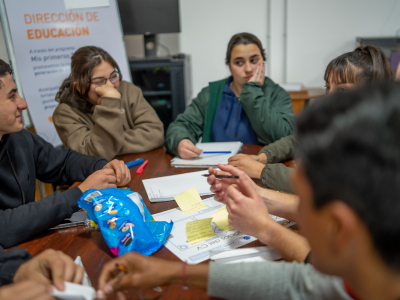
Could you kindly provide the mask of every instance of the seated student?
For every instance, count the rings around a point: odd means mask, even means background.
[[[84,270],[81,266],[75,264],[71,258],[60,251],[56,251],[52,249],[48,249],[35,256],[33,259],[28,252],[20,248],[5,251],[0,246],[0,299],[27,300],[40,300],[55,299],[50,296],[52,289],[51,284],[61,291],[65,289],[64,281],[80,284],[82,281]]]
[[[99,279],[100,294],[107,294],[131,287],[148,288],[168,284],[179,284],[207,288],[208,295],[231,299],[400,299],[400,255],[398,249],[400,198],[400,134],[400,85],[392,83],[384,83],[376,86],[333,94],[309,107],[298,119],[299,162],[293,175],[293,183],[300,200],[298,212],[298,220],[304,234],[310,243],[313,254],[311,258],[313,265],[283,262],[224,264],[215,263],[192,265],[129,253],[107,263],[104,267]],[[238,180],[242,186],[238,190],[233,185],[228,188],[229,212],[240,208],[235,206],[244,200],[253,201],[257,194],[249,178],[243,175]],[[115,277],[116,263],[124,265],[128,270],[126,275]],[[340,279],[323,275],[317,272],[314,267],[321,272],[342,278],[342,291],[346,290],[347,296],[336,286]]]
[[[124,185],[130,181],[130,172],[123,162],[118,160],[108,161],[103,159],[87,156],[68,149],[56,149],[51,145],[38,136],[23,129],[22,120],[22,111],[27,108],[26,101],[19,96],[14,82],[11,75],[12,71],[9,65],[0,59],[0,199],[0,245],[5,248],[18,244],[60,223],[78,209],[77,201],[83,192],[90,188],[97,189],[116,187],[116,185]],[[72,184],[76,181],[84,181],[81,185],[63,192],[56,191],[54,194],[35,202],[35,190],[36,178],[44,182],[61,185],[66,184]]]
[[[326,93],[330,93],[336,91],[342,91],[362,84],[366,84],[377,81],[393,79],[393,74],[385,54],[381,49],[373,46],[362,46],[356,48],[354,51],[346,53],[332,60],[328,65],[325,72],[324,78],[326,86]],[[264,147],[258,155],[251,155],[239,154],[229,159],[229,164],[236,167],[245,172],[252,178],[261,178],[263,186],[289,193],[293,193],[293,189],[289,179],[292,168],[289,168],[279,162],[295,158],[295,154],[297,147],[296,138],[292,135],[281,139]]]
[[[268,144],[288,135],[292,134],[294,117],[290,96],[278,85],[269,78],[264,76],[266,59],[264,50],[258,38],[250,33],[240,33],[233,36],[229,42],[226,57],[226,62],[232,75],[222,80],[209,83],[208,87],[204,88],[186,109],[169,127],[167,131],[165,144],[168,151],[185,159],[189,159],[200,156],[202,151],[193,145],[202,137],[202,142],[239,141],[250,144]]]
[[[149,151],[162,146],[164,141],[163,125],[154,110],[144,98],[140,89],[130,82],[122,81],[122,76],[119,67],[113,58],[105,51],[99,47],[89,46],[78,49],[71,58],[71,73],[68,78],[64,80],[55,99],[60,103],[53,113],[53,120],[58,133],[65,147],[70,148],[81,153],[101,157],[109,160],[119,155]]]

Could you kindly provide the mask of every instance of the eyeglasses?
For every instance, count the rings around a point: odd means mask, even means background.
[[[89,81],[90,83],[95,85],[98,86],[102,86],[106,84],[108,79],[112,84],[116,84],[119,80],[119,74],[118,72],[114,72],[109,78],[96,78],[92,80]]]

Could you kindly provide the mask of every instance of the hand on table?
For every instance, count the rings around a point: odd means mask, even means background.
[[[26,300],[54,300],[54,297],[51,296],[52,288],[50,284],[46,284],[33,280],[27,280],[22,282],[11,284],[0,288],[0,299]]]
[[[110,169],[114,170],[117,181],[116,180],[116,185],[119,186],[123,186],[129,183],[131,179],[131,174],[129,169],[122,160],[120,160],[114,159],[104,166],[103,169]]]
[[[265,63],[266,62],[262,61],[251,78],[250,78],[248,82],[255,82],[260,83],[261,87],[263,85],[265,77]]]
[[[181,276],[182,267],[180,263],[173,262],[152,257],[147,257],[134,252],[128,252],[122,256],[114,259],[104,265],[99,278],[99,288],[98,297],[103,299],[105,295],[108,295],[126,289],[134,287],[139,288],[151,288],[163,285],[169,284],[173,274],[176,273]],[[119,264],[125,267],[127,272],[125,273],[121,271],[117,268],[116,264]]]
[[[198,148],[188,139],[182,139],[179,143],[178,148],[178,152],[179,156],[183,159],[190,159],[198,157],[202,152],[202,150]]]
[[[56,251],[52,249],[47,249],[20,266],[14,276],[13,281],[16,283],[29,280],[34,280],[42,285],[48,285],[52,282],[57,289],[61,291],[65,289],[64,281],[76,283],[80,284],[82,281],[84,271],[82,267],[74,263],[74,261],[67,255],[60,251]]]
[[[255,178],[260,179],[262,170],[265,166],[264,164],[247,155],[239,154],[234,156],[233,156],[228,159],[228,164],[235,167],[244,172],[249,176],[252,178]]]

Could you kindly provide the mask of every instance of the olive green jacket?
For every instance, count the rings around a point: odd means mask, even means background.
[[[294,117],[291,99],[290,95],[282,88],[266,76],[262,87],[259,83],[251,82],[244,84],[240,96],[240,101],[260,144],[266,145],[275,141],[285,136],[292,134],[294,126]],[[202,136],[202,142],[213,142],[212,131],[213,124],[216,112],[221,100],[224,88],[228,78],[222,80],[209,83],[209,86],[203,89],[182,114],[178,115],[175,121],[171,123],[167,131],[165,145],[168,151],[178,156],[178,144],[183,139],[190,139],[195,145]]]
[[[264,186],[276,190],[288,193],[293,193],[293,189],[290,180],[290,176],[293,171],[293,168],[287,167],[281,162],[287,160],[294,159],[297,146],[297,141],[294,135],[290,135],[282,138],[281,139],[262,148],[259,153],[264,153],[267,157],[267,164],[263,169],[261,173],[261,179]]]

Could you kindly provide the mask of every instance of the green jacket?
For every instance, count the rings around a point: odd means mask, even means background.
[[[297,146],[297,141],[294,135],[290,135],[281,139],[262,148],[262,150],[258,153],[264,153],[267,157],[267,164],[263,169],[261,173],[261,179],[264,187],[266,187],[283,192],[289,193],[293,193],[293,189],[290,180],[290,176],[293,171],[293,168],[286,167],[283,163],[279,163],[286,160],[294,159]]]
[[[288,135],[292,134],[294,126],[294,117],[291,99],[290,95],[282,88],[266,76],[262,87],[259,83],[251,82],[244,84],[240,96],[240,101],[260,144],[266,145]],[[208,87],[204,88],[186,109],[183,114],[178,115],[175,121],[170,124],[166,133],[166,138],[165,145],[167,150],[173,154],[178,155],[177,151],[179,142],[183,139],[190,139],[195,145],[202,136],[202,142],[213,142],[212,129],[215,115],[221,100],[223,91],[228,78],[214,82],[210,82]]]

